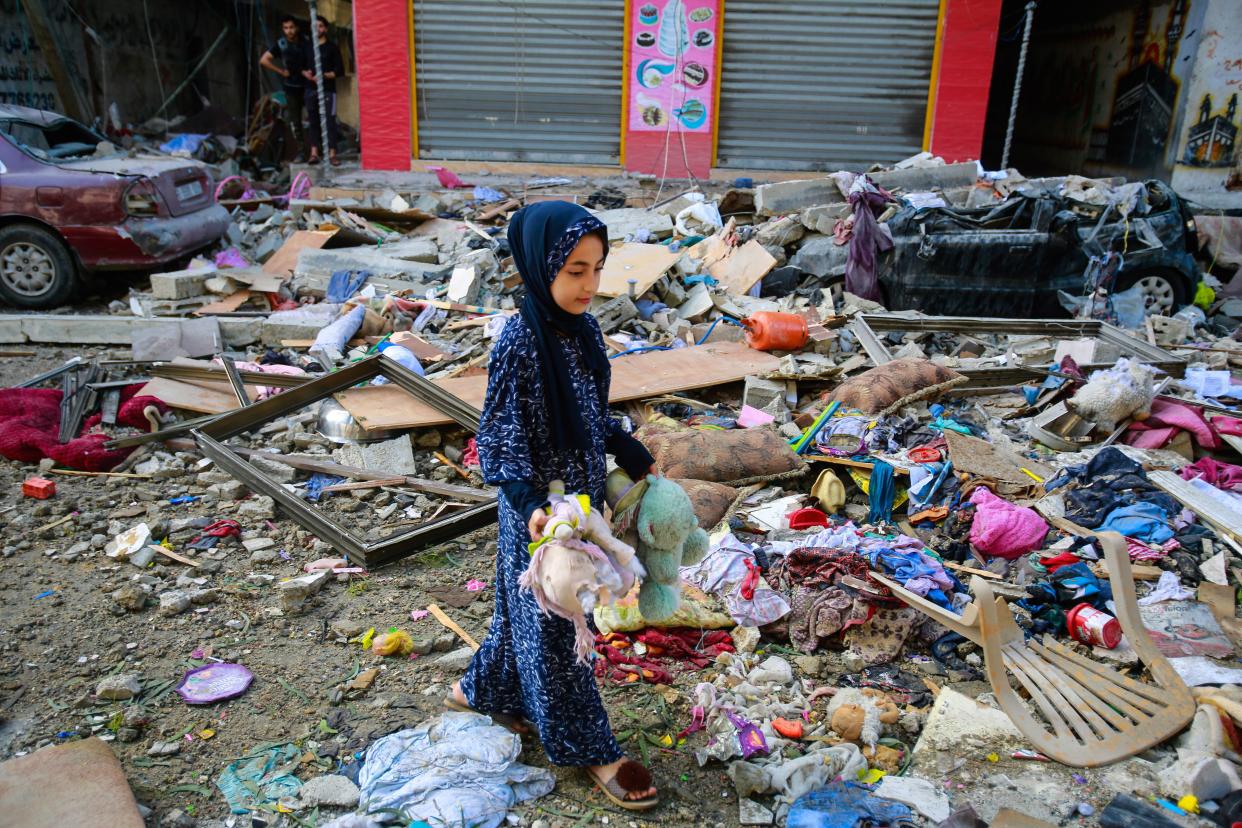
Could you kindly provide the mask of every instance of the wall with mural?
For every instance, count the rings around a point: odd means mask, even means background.
[[[1201,20],[1210,0],[1135,0],[1124,5],[1112,2],[1059,2],[1041,2],[1037,10],[1018,116],[1013,157],[1015,165],[1029,173],[1083,172],[1087,174],[1168,177],[1175,159],[1174,138],[1181,128],[1187,82],[1193,67],[1201,33]],[[1015,37],[1009,37],[1006,49],[1016,49]]]
[[[1229,189],[1242,190],[1242,141],[1238,141],[1242,118],[1238,98],[1242,90],[1242,12],[1236,2],[1213,0],[1205,16],[1196,59],[1186,95],[1184,124],[1178,135],[1173,183],[1179,190],[1208,192]]]

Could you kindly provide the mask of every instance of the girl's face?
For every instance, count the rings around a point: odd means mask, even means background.
[[[552,297],[560,309],[573,314],[581,314],[587,311],[598,290],[605,259],[604,245],[598,236],[593,233],[584,236],[570,253],[561,269],[555,276],[550,289]]]

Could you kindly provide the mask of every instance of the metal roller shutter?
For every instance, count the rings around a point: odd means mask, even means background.
[[[725,7],[717,166],[755,169],[861,170],[874,163],[890,163],[921,151],[939,0],[871,0],[867,2],[839,2],[835,0],[727,0]]]
[[[423,158],[514,160],[520,161],[615,164],[619,161],[624,0],[606,0],[584,3],[558,0],[413,0],[419,156]]]

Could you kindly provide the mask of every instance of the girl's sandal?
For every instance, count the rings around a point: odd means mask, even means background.
[[[449,692],[444,698],[442,704],[446,709],[457,712],[474,713],[488,716],[495,723],[515,734],[521,736],[527,735],[532,731],[521,719],[506,714],[480,713],[468,705],[460,702],[454,698],[451,688]]]
[[[644,791],[651,788],[653,779],[649,770],[637,762],[627,758],[619,767],[613,777],[604,782],[589,769],[583,768],[595,785],[608,799],[623,809],[637,811],[646,811],[658,805],[660,801],[657,794],[638,799],[627,798],[628,793]]]

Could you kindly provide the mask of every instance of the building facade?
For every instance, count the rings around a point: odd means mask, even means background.
[[[711,169],[835,170],[896,161],[926,149],[951,161],[980,156],[1001,0],[603,0],[586,3],[538,0],[354,0],[354,27],[364,168],[409,170],[412,159],[470,159],[617,165],[631,171],[682,177],[709,175]]]

